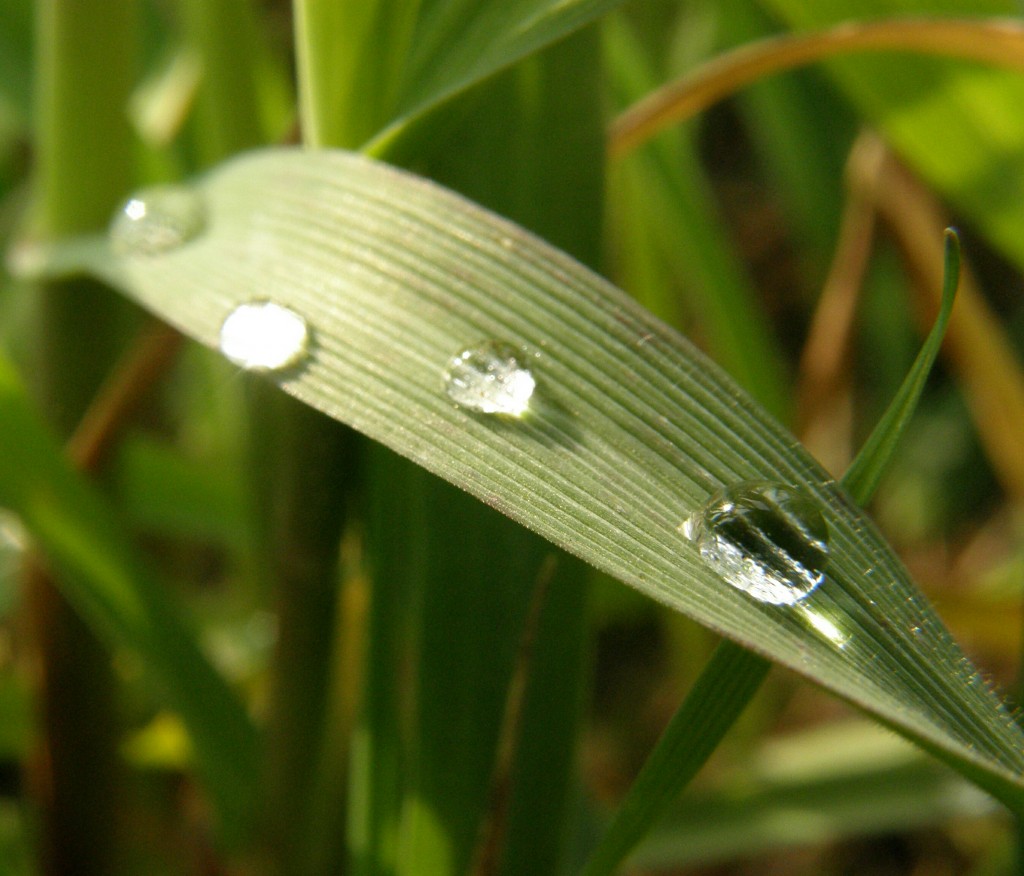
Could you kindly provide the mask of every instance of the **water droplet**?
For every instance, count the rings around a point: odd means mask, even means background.
[[[741,483],[714,494],[708,503],[680,526],[680,531],[695,543],[701,555],[726,581],[759,601],[779,605],[793,605],[806,597],[822,582],[829,555],[827,524],[815,501],[789,488],[769,483]]]
[[[305,319],[293,310],[270,300],[259,300],[238,305],[225,319],[220,330],[220,350],[229,360],[247,370],[262,371],[278,371],[295,367],[308,355],[310,340],[310,329]]]
[[[204,203],[196,192],[183,186],[166,185],[148,188],[135,194],[124,203],[112,220],[109,231],[112,246],[118,254],[150,256],[164,253],[177,248],[199,236],[206,226],[206,212]]]
[[[536,385],[535,379],[525,362],[526,354],[523,350],[505,342],[487,341],[461,351],[450,360],[444,373],[445,390],[450,399],[461,407],[487,414],[500,414],[519,417],[527,410]]]

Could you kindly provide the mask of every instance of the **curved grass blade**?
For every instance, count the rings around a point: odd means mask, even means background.
[[[0,505],[14,509],[60,574],[57,578],[70,600],[112,648],[138,656],[161,695],[183,717],[200,771],[218,811],[227,841],[238,841],[248,823],[257,774],[256,732],[241,704],[201,652],[172,600],[137,558],[120,525],[99,494],[69,466],[58,444],[35,414],[10,364],[0,357]]]
[[[586,876],[610,875],[664,815],[705,762],[756,693],[772,664],[728,640],[722,642],[665,730],[618,809],[583,871]],[[941,345],[957,290],[960,268],[959,240],[955,231],[947,228],[941,308],[934,325],[899,390],[842,479],[842,485],[858,506],[868,504],[920,399],[921,392]]]
[[[835,57],[850,52],[883,51],[902,51],[976,60],[1019,70],[1023,63],[1024,27],[1010,19],[979,20],[963,19],[949,20],[921,17],[858,22],[845,21],[836,27],[808,34],[788,34],[770,37],[743,45],[716,58],[693,73],[659,88],[629,109],[616,120],[610,133],[610,148],[613,155],[625,154],[645,142],[667,126],[695,115],[731,93],[771,74]]]
[[[365,147],[379,153],[414,119],[461,91],[592,22],[623,0],[476,0],[472,2],[420,2],[416,0],[365,0],[351,4],[320,0],[296,0],[298,60],[308,143]]]
[[[802,448],[689,343],[602,279],[527,232],[428,182],[350,153],[268,150],[233,159],[195,184],[207,206],[208,228],[198,239],[157,256],[118,255],[105,240],[78,247],[79,267],[98,274],[193,337],[216,348],[224,318],[242,303],[271,299],[303,315],[313,332],[308,355],[300,365],[273,375],[283,389],[391,447],[598,567],[758,653],[810,677],[905,734],[1015,809],[1024,799],[1024,736],[957,646],[871,523]],[[717,488],[747,481],[766,481],[798,490],[819,508],[827,523],[830,555],[825,582],[798,608],[763,604],[727,584],[677,529]],[[441,372],[456,351],[490,339],[521,347],[538,384],[530,409],[519,419],[477,413],[455,406],[445,393]]]

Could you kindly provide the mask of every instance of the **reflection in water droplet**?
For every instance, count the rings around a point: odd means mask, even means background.
[[[800,614],[810,627],[821,636],[837,648],[844,649],[849,641],[849,636],[832,621],[821,613],[813,610],[803,603],[793,606],[799,610]]]
[[[204,203],[196,192],[186,187],[168,185],[146,189],[132,196],[119,210],[112,220],[109,231],[112,246],[117,253],[127,255],[157,255],[177,248],[199,236],[206,226],[206,212]]]
[[[17,578],[21,568],[22,559],[28,544],[28,537],[19,518],[10,512],[0,508],[0,614],[7,604],[8,597],[13,598],[13,594],[17,592],[18,586]]]
[[[269,300],[260,300],[238,305],[225,319],[220,330],[220,350],[228,359],[245,369],[259,371],[277,371],[295,367],[307,357],[310,341],[310,329],[305,319],[293,310]]]
[[[535,378],[524,363],[525,355],[522,350],[504,342],[488,341],[461,351],[450,360],[444,373],[445,390],[450,399],[461,407],[487,414],[500,414],[519,417],[527,410],[536,385]]]
[[[741,483],[715,494],[705,506],[683,523],[679,530],[696,544],[702,557],[730,584],[762,602],[781,605],[792,605],[805,598],[822,582],[829,555],[828,532],[824,517],[815,502],[787,487],[766,483]]]

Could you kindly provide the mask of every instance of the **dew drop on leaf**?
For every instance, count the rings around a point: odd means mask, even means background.
[[[496,414],[519,417],[527,410],[536,385],[535,378],[525,362],[526,354],[511,344],[495,341],[488,341],[464,349],[451,358],[444,372],[445,391],[450,399],[460,407],[486,414]]]
[[[219,349],[229,360],[248,371],[279,371],[294,368],[304,361],[309,352],[310,330],[306,319],[289,308],[269,300],[259,300],[237,305],[221,324]]]
[[[206,211],[203,199],[193,190],[183,186],[166,185],[148,188],[135,194],[125,202],[115,215],[109,227],[111,245],[117,254],[151,256],[169,252],[198,237],[206,227]]]
[[[829,557],[828,530],[823,514],[814,500],[784,486],[768,483],[749,482],[733,485],[719,492],[680,526],[680,531],[694,542],[704,560],[731,585],[762,602],[779,605],[792,605],[807,597],[822,581]]]

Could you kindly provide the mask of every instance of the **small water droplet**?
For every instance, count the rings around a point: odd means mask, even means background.
[[[124,203],[112,220],[109,231],[112,246],[118,254],[150,256],[164,253],[177,248],[199,236],[206,226],[206,210],[203,201],[195,191],[183,186],[166,185],[148,188],[137,193]]]
[[[445,390],[450,399],[459,406],[482,413],[519,417],[527,410],[536,385],[535,378],[525,363],[526,352],[510,344],[496,341],[488,341],[459,351],[449,362],[444,373]]]
[[[685,521],[678,529],[696,544],[702,557],[730,584],[762,602],[780,605],[793,605],[808,596],[822,581],[829,556],[828,531],[824,517],[815,501],[789,488],[769,483],[741,483],[725,489],[714,495],[705,506]]]
[[[247,370],[260,371],[278,371],[296,367],[309,353],[310,331],[307,321],[295,311],[270,300],[258,300],[239,305],[225,318],[220,331],[220,350],[229,360]]]

